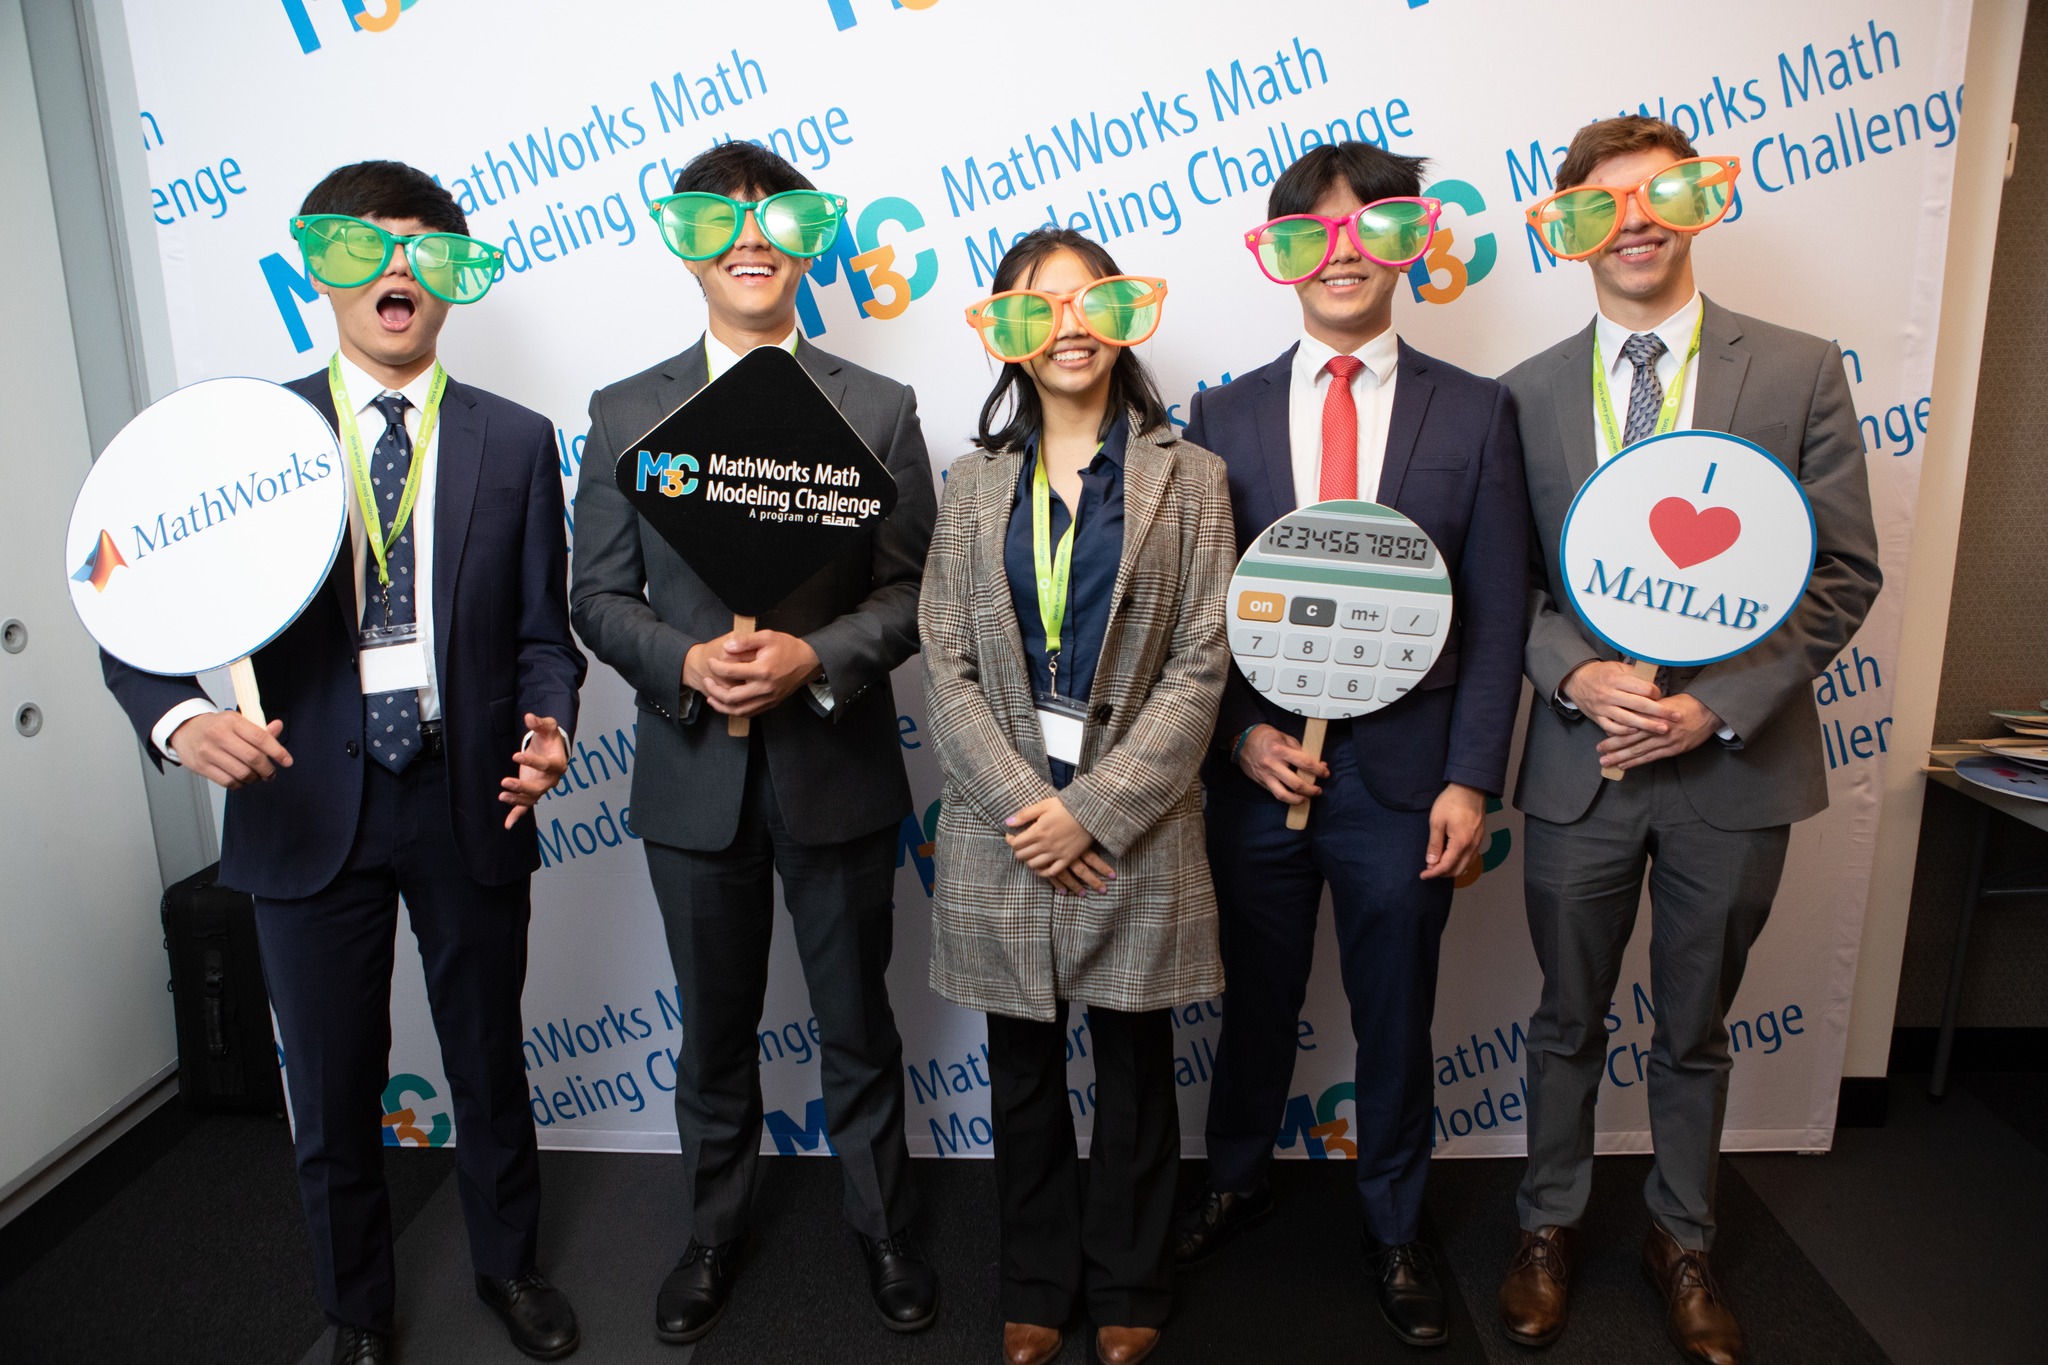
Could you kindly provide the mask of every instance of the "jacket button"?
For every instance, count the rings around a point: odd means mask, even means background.
[[[351,740],[346,743],[345,748],[346,755],[352,758],[358,756],[360,752],[360,746],[358,742]]]
[[[1098,704],[1093,710],[1091,717],[1097,724],[1106,724],[1112,719],[1113,711],[1110,703]]]

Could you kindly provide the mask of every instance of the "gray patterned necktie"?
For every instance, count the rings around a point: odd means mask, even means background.
[[[1664,399],[1664,391],[1655,371],[1656,362],[1668,349],[1658,335],[1638,333],[1630,336],[1622,348],[1622,354],[1634,368],[1623,441],[1626,446],[1653,434]]]
[[[371,757],[395,773],[402,772],[418,754],[421,728],[418,690],[365,695],[365,732]],[[388,424],[371,455],[370,466],[380,521],[387,530],[398,509],[414,451],[403,417],[409,401],[401,394],[383,394],[372,401]],[[413,575],[414,556],[410,516],[406,527],[386,549],[386,567],[391,579],[388,590],[380,583],[375,556],[365,556],[364,621],[366,625],[402,625],[416,622]]]

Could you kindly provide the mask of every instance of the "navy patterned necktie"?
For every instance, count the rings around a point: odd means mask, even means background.
[[[394,773],[402,773],[419,751],[421,728],[418,690],[365,695],[365,733],[371,757]],[[383,528],[388,528],[396,514],[415,452],[403,418],[409,401],[402,395],[385,393],[372,400],[388,423],[370,456],[371,479]],[[386,550],[386,566],[390,580],[388,591],[379,579],[375,555],[365,556],[364,626],[401,625],[415,623],[412,518],[408,516],[407,525]]]
[[[1668,349],[1658,335],[1637,333],[1630,336],[1622,348],[1622,355],[1634,366],[1623,444],[1628,445],[1653,434],[1664,399],[1664,391],[1655,371],[1656,362]]]

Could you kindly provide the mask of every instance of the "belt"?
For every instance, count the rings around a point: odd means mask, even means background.
[[[421,723],[420,747],[416,758],[435,758],[443,756],[445,750],[443,722],[436,720]]]

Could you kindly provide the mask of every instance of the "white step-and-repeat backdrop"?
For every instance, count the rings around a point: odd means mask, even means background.
[[[1968,0],[1752,0],[1607,13],[1502,0],[1370,0],[1285,14],[1229,0],[774,0],[742,6],[668,0],[239,0],[202,9],[132,2],[129,16],[180,381],[243,373],[283,380],[324,365],[335,339],[285,229],[306,190],[335,164],[385,156],[427,168],[459,198],[475,234],[505,246],[509,274],[480,306],[457,310],[443,338],[450,372],[542,410],[556,420],[565,490],[582,462],[589,391],[683,349],[704,326],[698,289],[651,229],[644,205],[695,152],[729,137],[764,142],[853,204],[838,251],[817,263],[799,300],[802,327],[819,345],[916,386],[936,472],[962,451],[994,373],[962,318],[1013,237],[1054,220],[1098,236],[1126,270],[1171,280],[1164,324],[1145,352],[1181,418],[1187,395],[1265,362],[1295,339],[1292,292],[1265,282],[1240,244],[1276,174],[1307,147],[1352,136],[1430,159],[1427,191],[1447,202],[1446,228],[1395,309],[1399,330],[1424,351],[1493,374],[1584,325],[1594,306],[1584,267],[1545,259],[1522,224],[1578,125],[1620,111],[1661,113],[1709,152],[1743,158],[1740,210],[1696,243],[1702,287],[1725,305],[1841,341],[1864,433],[1889,583],[1859,640],[1816,685],[1834,803],[1796,831],[1783,889],[1730,1022],[1737,1059],[1726,1134],[1731,1148],[1828,1147],[1876,821],[1914,499],[1925,437],[1969,9]],[[594,667],[568,777],[538,808],[547,866],[536,876],[525,1050],[533,1111],[546,1146],[673,1151],[675,987],[629,808],[636,733],[628,688]],[[1459,892],[1444,948],[1437,1035],[1437,1150],[1448,1156],[1522,1151],[1524,1031],[1539,985],[1521,906],[1518,817],[1491,815],[1484,873]],[[985,1155],[989,1141],[982,1023],[925,988],[937,779],[914,662],[896,677],[902,747],[918,803],[901,827],[893,994],[906,1045],[909,1141],[919,1154]],[[1326,920],[1279,1152],[1332,1159],[1349,1154],[1351,1040]],[[823,1151],[817,1033],[784,921],[758,1037],[771,1151]],[[439,1144],[453,1140],[447,1090],[408,938],[395,988],[388,1141]],[[1604,1151],[1648,1148],[1643,1065],[1653,1019],[1643,914],[1618,994],[1600,1124]],[[1210,1001],[1181,1011],[1176,1042],[1185,1142],[1198,1153],[1219,1008]],[[1076,1117],[1092,1113],[1090,1039],[1077,1019],[1070,1076]]]

